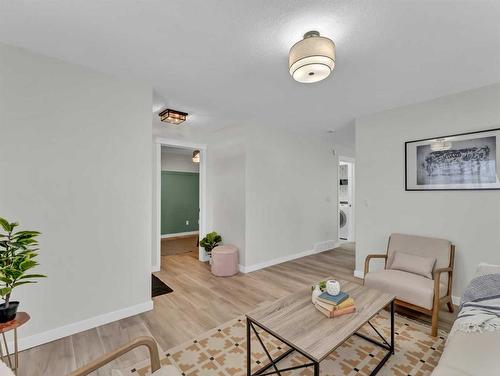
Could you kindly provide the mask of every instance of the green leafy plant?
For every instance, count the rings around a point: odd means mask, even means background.
[[[326,281],[323,280],[323,281],[318,282],[319,287],[322,292],[326,291]],[[312,286],[311,285],[311,290],[314,290],[315,286],[316,285]]]
[[[39,274],[27,274],[28,271],[38,265],[36,259],[38,248],[38,242],[36,238],[40,233],[36,231],[14,231],[19,224],[15,222],[11,223],[0,216],[0,226],[6,232],[0,235],[0,295],[4,300],[4,308],[8,308],[11,295],[13,289],[21,285],[35,283],[34,279],[42,278],[46,276]]]
[[[216,232],[214,231],[209,233],[200,241],[200,245],[204,248],[207,254],[211,254],[211,252],[218,244],[222,242],[222,237]]]

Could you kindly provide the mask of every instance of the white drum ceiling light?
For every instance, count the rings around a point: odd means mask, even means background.
[[[335,44],[331,39],[320,36],[319,32],[315,31],[310,31],[304,34],[304,39],[298,42],[291,47],[289,54],[289,71],[292,77],[297,81],[303,83],[312,83],[320,81],[328,77],[335,67]]]

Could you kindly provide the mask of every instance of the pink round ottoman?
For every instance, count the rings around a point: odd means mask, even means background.
[[[222,245],[214,248],[211,253],[212,253],[211,272],[216,276],[231,276],[237,274],[239,270],[238,249],[236,246],[230,245]]]

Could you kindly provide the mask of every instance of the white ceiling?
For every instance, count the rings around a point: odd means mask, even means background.
[[[259,124],[318,134],[351,125],[356,116],[468,89],[500,81],[500,1],[352,0],[341,1],[247,0],[152,0],[148,1],[130,0],[30,0],[0,0],[0,41],[114,74],[149,81],[155,89],[154,111],[166,106],[191,113],[190,127],[214,129],[239,124]],[[286,68],[289,47],[311,28],[334,40],[337,46],[337,64],[333,76],[317,84],[300,84],[292,80]]]

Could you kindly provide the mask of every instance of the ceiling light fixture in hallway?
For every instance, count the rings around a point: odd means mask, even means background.
[[[185,121],[187,118],[188,114],[184,112],[174,110],[170,109],[166,109],[159,113],[160,118],[162,122],[167,122],[174,125],[178,125]]]

